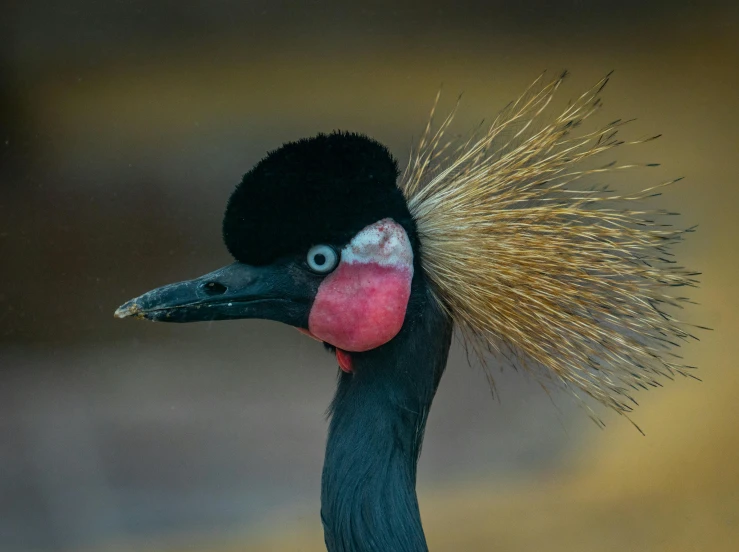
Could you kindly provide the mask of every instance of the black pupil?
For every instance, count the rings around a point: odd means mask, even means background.
[[[319,253],[314,256],[314,261],[316,265],[321,266],[325,264],[326,262],[326,257],[323,253]]]

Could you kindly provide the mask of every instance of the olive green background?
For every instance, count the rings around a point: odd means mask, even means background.
[[[318,488],[326,427],[324,415],[334,387],[336,362],[317,344],[287,327],[260,321],[168,326],[113,320],[112,311],[125,300],[158,285],[199,275],[229,262],[218,233],[228,193],[248,168],[280,143],[334,128],[364,132],[387,144],[403,163],[425,124],[434,95],[443,83],[442,107],[450,108],[458,92],[465,92],[455,128],[459,133],[500,110],[543,71],[571,71],[557,101],[560,106],[614,69],[597,122],[637,117],[623,132],[632,139],[662,132],[661,140],[616,152],[618,160],[663,163],[659,168],[620,175],[613,183],[623,189],[636,189],[684,175],[658,202],[683,213],[682,223],[700,227],[677,252],[684,263],[703,272],[701,288],[691,294],[698,303],[680,316],[715,328],[683,351],[689,363],[699,365],[702,383],[681,379],[637,397],[641,405],[632,418],[647,434],[642,437],[627,420],[601,410],[607,428],[600,431],[566,395],[545,393],[526,375],[495,370],[500,398],[493,402],[479,368],[468,366],[456,345],[430,418],[417,486],[431,550],[566,551],[730,551],[739,543],[738,319],[737,170],[739,111],[739,11],[729,2],[450,2],[377,2],[34,1],[6,4],[0,10],[0,549],[9,551],[322,550]]]

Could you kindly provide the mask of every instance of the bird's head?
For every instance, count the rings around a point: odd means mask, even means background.
[[[692,367],[676,362],[669,348],[693,338],[686,325],[667,311],[690,300],[670,290],[697,286],[696,273],[672,261],[669,249],[693,230],[672,227],[661,219],[667,212],[644,205],[656,187],[633,194],[614,194],[609,187],[590,186],[586,180],[640,166],[636,164],[587,165],[587,161],[630,142],[616,137],[624,122],[619,119],[579,136],[576,131],[597,109],[607,76],[551,120],[542,115],[565,78],[565,73],[547,83],[540,79],[498,115],[491,125],[466,139],[450,138],[451,113],[437,129],[430,121],[401,178],[395,161],[386,148],[367,137],[341,132],[286,144],[255,165],[230,197],[223,226],[225,244],[237,262],[202,277],[156,289],[123,305],[115,314],[174,322],[261,317],[288,323],[335,347],[342,369],[342,352],[367,352],[390,342],[402,345],[401,329],[426,344],[409,321],[430,319],[435,311],[448,318],[483,362],[490,352],[504,364],[528,367],[544,382],[579,390],[621,413],[632,411],[629,390],[658,385],[660,378],[689,373]]]
[[[118,317],[135,316],[157,321],[182,322],[254,318],[268,319],[287,323],[345,352],[369,351],[390,341],[398,334],[404,322],[414,272],[419,272],[416,226],[397,182],[398,164],[384,146],[362,135],[339,132],[285,144],[264,158],[246,174],[229,199],[223,223],[223,240],[236,262],[199,278],[160,287],[128,302],[115,311]]]

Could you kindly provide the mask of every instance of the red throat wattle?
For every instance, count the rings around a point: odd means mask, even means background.
[[[383,219],[359,232],[342,251],[340,265],[321,283],[309,316],[309,334],[336,347],[338,363],[344,371],[350,372],[352,368],[350,353],[367,351],[390,341],[400,330],[403,324],[410,293],[413,274],[413,254],[409,239],[404,229],[392,219]]]
[[[351,356],[348,352],[342,350],[337,348],[335,351],[336,356],[339,366],[344,372],[348,373],[352,373],[353,367]],[[301,328],[297,328],[299,332],[317,341],[323,341],[314,335],[308,330]]]
[[[350,354],[340,349],[336,349],[336,353],[337,361],[342,371],[349,373],[353,372],[352,360]]]

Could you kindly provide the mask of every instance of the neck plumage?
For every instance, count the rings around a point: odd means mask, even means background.
[[[452,332],[452,322],[434,303],[424,286],[418,281],[414,281],[414,288],[403,329],[391,342],[377,349],[353,356],[353,374],[342,373],[333,405],[322,480],[321,509],[326,545],[330,552],[421,552],[427,550],[415,489],[417,460],[420,454],[428,412],[447,360]]]

